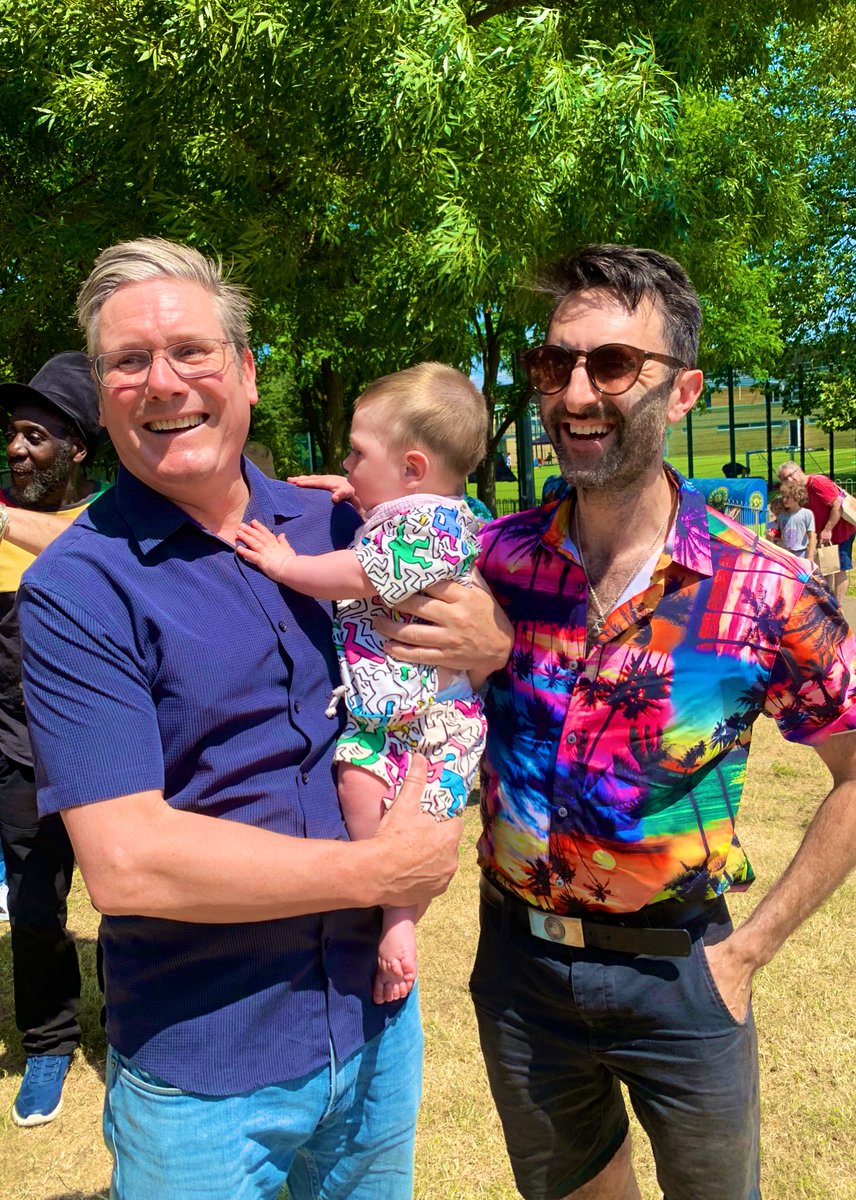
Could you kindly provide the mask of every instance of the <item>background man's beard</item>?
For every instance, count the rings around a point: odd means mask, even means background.
[[[603,403],[603,415],[615,423],[614,440],[597,463],[580,463],[571,450],[558,436],[558,427],[567,414],[558,415],[544,424],[553,443],[563,478],[581,491],[621,492],[640,479],[652,463],[662,461],[668,423],[665,403],[673,387],[673,381],[669,379],[647,391],[626,415],[621,413],[606,396]]]
[[[13,499],[22,504],[36,504],[66,483],[71,474],[74,449],[71,445],[64,445],[58,448],[53,464],[46,469],[35,469],[31,477],[21,486],[10,484],[9,491]]]

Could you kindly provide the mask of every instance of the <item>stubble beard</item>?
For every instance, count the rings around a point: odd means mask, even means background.
[[[622,413],[607,396],[587,411],[580,413],[581,417],[604,418],[614,423],[613,442],[595,464],[581,463],[570,448],[561,440],[559,427],[567,415],[564,410],[545,415],[542,408],[542,423],[552,442],[563,478],[581,493],[625,493],[642,480],[652,465],[662,463],[667,429],[666,402],[674,383],[670,378],[645,392],[628,413]]]

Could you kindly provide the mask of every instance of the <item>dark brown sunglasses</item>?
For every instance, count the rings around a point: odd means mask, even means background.
[[[547,396],[563,390],[568,385],[578,359],[583,356],[585,369],[592,386],[599,392],[606,395],[619,395],[629,390],[636,381],[646,360],[654,360],[676,369],[686,368],[687,364],[674,357],[656,352],[648,352],[623,344],[605,344],[589,351],[546,344],[531,348],[521,353],[520,360],[535,391]]]

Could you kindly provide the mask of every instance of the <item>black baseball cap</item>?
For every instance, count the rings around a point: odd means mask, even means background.
[[[23,404],[54,407],[71,420],[86,441],[90,457],[107,438],[106,432],[99,423],[98,393],[86,355],[80,352],[63,352],[54,356],[45,363],[27,385],[18,383],[0,384],[0,408],[8,413]]]

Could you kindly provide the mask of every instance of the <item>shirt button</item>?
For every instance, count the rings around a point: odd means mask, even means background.
[[[278,623],[279,630],[283,632],[287,630],[287,624],[285,620],[280,620]]]
[[[561,819],[565,819],[568,815],[568,810],[566,806],[563,805],[558,807],[557,812],[557,816]]]
[[[577,736],[574,732],[569,732],[566,736],[565,740],[568,745],[572,745],[576,744],[577,740]]]
[[[309,780],[309,774],[305,772],[304,772],[301,777],[302,781],[304,784],[308,784]]]
[[[299,701],[295,701],[293,705],[293,709],[296,714],[300,712],[301,706]]]

